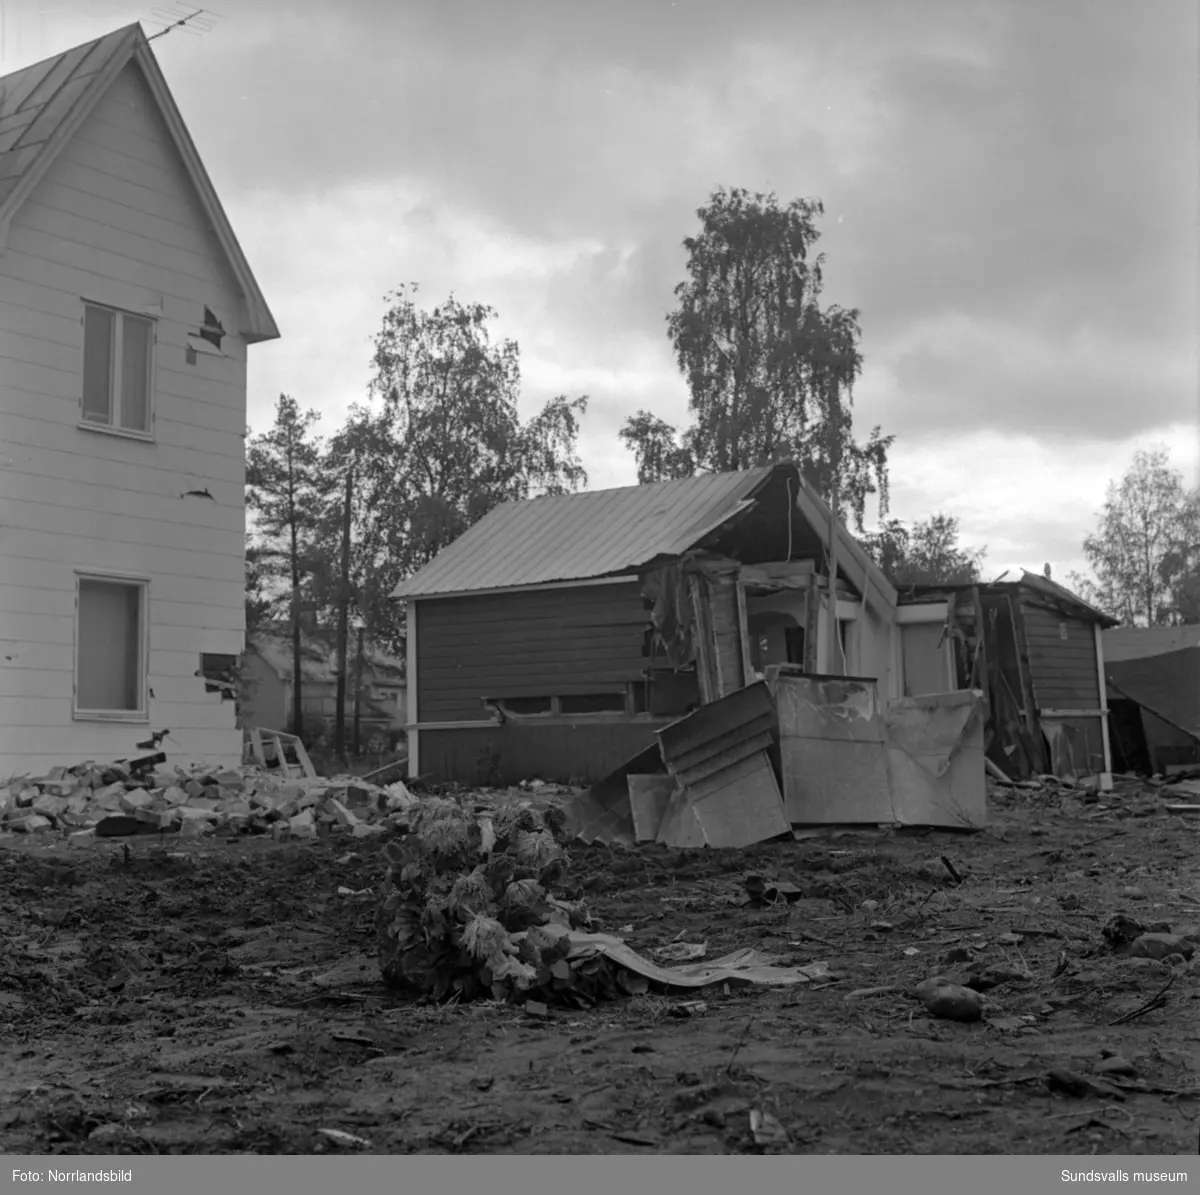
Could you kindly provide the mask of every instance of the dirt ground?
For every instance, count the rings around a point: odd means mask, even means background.
[[[573,848],[571,877],[600,925],[647,955],[671,941],[707,942],[709,958],[739,947],[761,947],[796,963],[827,962],[830,975],[803,987],[639,996],[586,1013],[552,1011],[543,1019],[511,1006],[427,1007],[404,1002],[380,985],[372,956],[374,895],[384,870],[379,843],[336,838],[290,847],[263,840],[145,840],[68,851],[62,844],[10,838],[0,855],[0,1151],[8,1153],[597,1153],[1196,1153],[1200,1123],[1200,960],[1186,968],[1114,956],[1099,931],[1114,911],[1184,929],[1200,922],[1200,824],[1160,811],[1164,801],[1149,790],[1122,795],[1109,809],[1044,794],[1003,793],[993,803],[994,828],[980,835],[835,832],[739,853]],[[1033,976],[991,989],[982,1023],[931,1019],[910,991],[926,975],[959,971],[973,960]],[[1075,1098],[1046,1088],[1051,1068],[1090,1075],[1107,1050],[1128,1059],[1135,1074],[1109,1077],[1109,1089]],[[742,880],[752,874],[798,884],[803,896],[791,905],[749,907]],[[757,1143],[749,1127],[752,1110],[776,1118],[787,1139]],[[1166,1003],[1120,1026],[1111,1023],[1144,1005],[1175,975]]]

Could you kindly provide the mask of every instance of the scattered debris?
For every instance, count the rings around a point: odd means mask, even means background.
[[[792,903],[802,898],[803,890],[795,884],[787,881],[769,881],[758,875],[750,875],[745,878],[744,885],[750,904],[757,906],[767,906],[775,904],[781,900]]]
[[[402,822],[416,801],[401,782],[382,789],[352,777],[294,779],[251,764],[221,771],[199,766],[165,768],[166,757],[160,753],[140,760],[100,764],[90,761],[70,768],[56,767],[46,776],[16,778],[0,789],[0,830],[27,834],[58,831],[82,846],[84,831],[96,838],[131,837],[152,835],[263,834],[308,838],[340,827],[358,838],[384,831],[387,825]]]
[[[317,1134],[342,1147],[359,1148],[370,1148],[371,1141],[342,1130],[327,1128],[318,1128]]]
[[[789,1135],[778,1119],[771,1114],[754,1108],[749,1114],[750,1128],[755,1144],[763,1147],[782,1146],[786,1147],[790,1142]]]

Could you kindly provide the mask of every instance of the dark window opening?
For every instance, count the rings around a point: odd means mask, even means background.
[[[536,696],[532,697],[518,697],[499,699],[496,703],[504,712],[519,715],[549,714],[553,712],[553,699],[549,696]]]
[[[239,659],[236,655],[224,654],[202,653],[200,659],[201,666],[198,674],[206,680],[206,692],[221,692],[222,700],[235,699],[239,682]]]
[[[565,715],[600,713],[625,713],[625,695],[620,693],[567,695],[559,698],[560,712]]]

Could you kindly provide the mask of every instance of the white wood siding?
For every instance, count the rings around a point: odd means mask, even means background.
[[[135,65],[129,66],[12,221],[7,250],[0,257],[0,758],[0,778],[90,759],[129,757],[151,730],[171,729],[166,747],[173,761],[236,762],[242,749],[233,707],[196,676],[202,652],[233,654],[242,650],[244,623],[244,461],[246,346],[236,333],[244,319],[244,304]],[[136,726],[73,720],[76,570],[149,576],[149,724]],[[152,315],[156,322],[153,442],[81,429],[83,299]],[[227,331],[220,357],[203,353],[186,363],[187,336],[199,330],[205,305],[214,311]],[[180,495],[206,487],[214,500]]]

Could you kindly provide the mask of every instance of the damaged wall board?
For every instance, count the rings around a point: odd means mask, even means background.
[[[894,822],[887,754],[877,687],[870,679],[806,676],[775,667],[768,670],[768,682],[774,695],[778,716],[783,793],[788,820],[793,824],[844,824]]]
[[[771,756],[776,719],[768,687],[761,681],[710,704],[659,732],[659,740],[665,765],[680,787],[671,798],[658,833],[658,842],[670,846],[744,847],[790,832]]]
[[[781,772],[788,819],[793,824],[895,824],[977,829],[987,823],[983,757],[983,699],[979,692],[959,692],[896,700],[881,706],[876,683],[868,679],[808,676],[773,668],[767,673],[778,710]]]
[[[898,823],[908,825],[933,825],[964,829],[981,829],[987,822],[987,796],[984,760],[984,726],[987,705],[979,691],[962,691],[895,700],[885,704],[884,719],[893,807]]]

